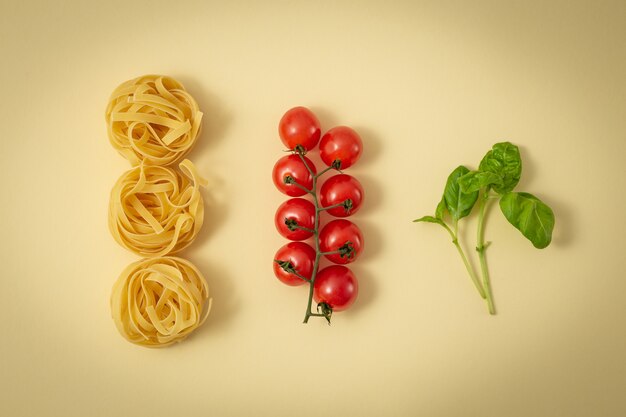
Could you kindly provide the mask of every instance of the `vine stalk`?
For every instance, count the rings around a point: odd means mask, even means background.
[[[313,201],[315,208],[315,213],[313,234],[315,241],[315,250],[316,254],[312,274],[310,279],[305,281],[309,283],[309,292],[307,306],[303,323],[308,323],[309,317],[324,317],[329,318],[326,314],[316,313],[312,311],[312,305],[315,281],[317,274],[320,259],[323,254],[320,249],[319,232],[320,212],[329,208],[320,207],[317,195],[317,181],[319,177],[332,169],[336,169],[334,165],[327,168],[315,174],[312,169],[308,164],[304,157],[304,150],[296,148],[295,152],[297,153],[306,167],[313,179],[311,191],[294,181],[293,184],[295,184],[306,190],[313,197]]]

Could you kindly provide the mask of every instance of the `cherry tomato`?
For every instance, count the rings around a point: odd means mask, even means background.
[[[340,126],[330,129],[322,138],[320,144],[320,154],[321,158],[326,165],[331,166],[335,160],[341,161],[340,169],[346,169],[356,163],[362,154],[362,141],[359,135],[351,128],[344,126]]]
[[[363,250],[364,242],[362,234],[359,228],[353,223],[344,219],[337,219],[326,224],[319,234],[320,248],[321,252],[330,252],[345,249],[349,246],[353,249],[342,255],[338,253],[330,255],[325,255],[327,259],[337,264],[347,264],[355,261]]]
[[[319,141],[321,134],[320,123],[314,114],[308,109],[304,107],[294,107],[286,112],[282,117],[279,123],[279,134],[282,141],[289,149],[293,150],[299,145],[305,148],[307,151],[313,149]]]
[[[320,270],[317,275],[314,286],[314,300],[318,303],[326,303],[332,308],[334,312],[345,310],[351,306],[357,298],[358,292],[358,282],[356,278],[349,268],[339,265],[333,265]]]
[[[313,177],[302,160],[299,155],[292,154],[281,158],[277,161],[273,169],[273,181],[277,188],[283,193],[293,197],[297,197],[306,194],[306,191],[292,184],[286,184],[284,180],[286,176],[291,176],[297,183],[310,190],[313,185]],[[306,163],[314,174],[317,173],[314,163],[304,156]]]
[[[280,205],[275,216],[275,225],[279,233],[284,237],[293,241],[300,241],[310,237],[314,234],[309,231],[298,228],[290,229],[286,222],[290,222],[306,228],[312,230],[314,229],[315,215],[315,207],[310,201],[300,198],[291,198]]]
[[[326,207],[344,203],[346,200],[350,200],[351,207],[348,207],[347,211],[345,207],[337,207],[326,211],[336,217],[347,217],[355,213],[360,209],[364,196],[364,191],[359,181],[350,175],[340,174],[331,177],[325,181],[320,190],[320,200],[322,207]]]
[[[292,268],[300,275],[308,279],[312,276],[316,254],[315,250],[308,244],[301,242],[290,242],[279,249],[276,253],[273,266],[274,272],[277,278],[284,283],[291,286],[297,286],[307,283],[305,281],[291,272],[287,272],[280,264],[288,263],[287,268]]]

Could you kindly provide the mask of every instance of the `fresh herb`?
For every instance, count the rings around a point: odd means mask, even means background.
[[[513,192],[521,177],[522,163],[518,147],[508,142],[496,143],[482,160],[477,171],[471,171],[464,166],[457,167],[448,177],[442,198],[435,211],[435,216],[425,216],[413,221],[439,224],[450,234],[453,243],[457,249],[469,274],[481,297],[486,300],[490,314],[495,314],[495,310],[485,255],[486,250],[490,242],[485,242],[484,234],[486,209],[490,201],[498,199],[501,210],[507,220],[525,236],[536,248],[542,249],[550,245],[555,218],[551,208],[531,193]],[[470,214],[478,200],[478,218],[476,250],[478,254],[481,270],[481,280],[475,272],[459,240],[459,221]]]

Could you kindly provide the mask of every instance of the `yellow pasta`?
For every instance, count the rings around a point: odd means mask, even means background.
[[[147,75],[124,82],[112,93],[105,115],[110,143],[115,149],[135,166],[142,162],[147,165],[168,165],[179,161],[190,151],[196,140],[201,128],[202,115],[195,100],[177,80],[167,76]]]
[[[205,321],[210,311],[212,301],[209,297],[209,289],[205,280],[197,268],[188,261],[175,257],[158,257],[160,258],[145,259],[132,263],[123,271],[114,285],[111,297],[112,317],[119,332],[130,342],[147,347],[164,347],[183,340]]]
[[[142,164],[126,172],[118,179],[111,192],[108,223],[113,237],[120,245],[141,256],[148,257],[157,257],[178,252],[191,244],[202,226],[204,215],[203,201],[199,188],[206,185],[206,181],[199,176],[194,165],[189,160],[185,160],[179,165],[182,173],[172,168],[147,165]]]

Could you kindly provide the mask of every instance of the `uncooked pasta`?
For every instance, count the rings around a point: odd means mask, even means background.
[[[181,160],[192,148],[200,132],[202,115],[195,100],[177,80],[167,76],[147,75],[124,82],[112,93],[105,114],[109,138],[112,146],[134,166],[139,165],[142,161],[147,165],[168,165]]]
[[[157,257],[178,252],[191,244],[202,226],[204,215],[203,201],[199,188],[207,182],[199,176],[194,165],[188,160],[184,160],[180,165],[181,172],[173,168],[147,165],[142,164],[126,172],[118,179],[111,192],[108,223],[114,239],[125,248],[143,257]]]
[[[204,322],[210,311],[212,301],[209,297],[209,289],[205,280],[197,268],[188,261],[175,257],[158,257],[160,258],[145,259],[132,263],[123,271],[114,285],[111,297],[111,305],[112,317],[119,332],[130,342],[147,347],[164,347],[183,340]]]

